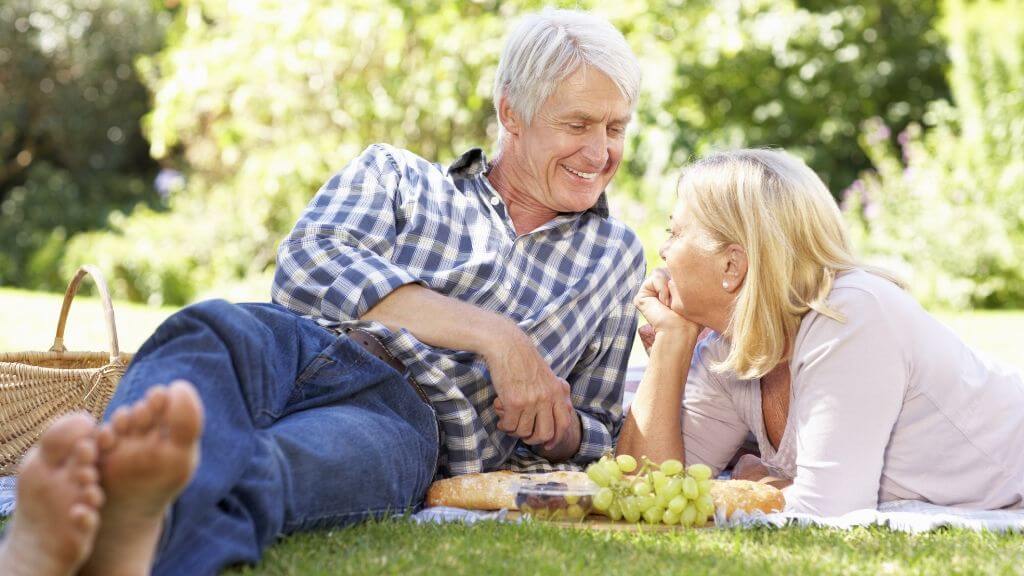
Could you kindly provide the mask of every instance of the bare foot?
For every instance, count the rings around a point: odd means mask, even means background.
[[[203,408],[198,394],[190,382],[178,381],[167,387],[161,386],[150,389],[145,398],[129,407],[120,407],[100,430],[99,437],[101,482],[107,497],[101,512],[101,525],[92,555],[82,570],[82,574],[123,575],[149,574],[166,510],[191,479],[199,459],[199,441],[203,420]]]
[[[19,469],[16,510],[6,538],[0,546],[0,566],[5,575],[65,575],[74,573],[82,564],[92,550],[100,518],[99,511],[103,498],[97,467],[97,425],[88,414],[76,413],[60,417],[44,432],[39,441],[24,458]]]

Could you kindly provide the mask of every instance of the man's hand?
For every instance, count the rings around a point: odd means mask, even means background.
[[[525,333],[509,318],[438,293],[419,285],[409,284],[395,290],[360,318],[364,320],[378,321],[392,330],[407,329],[422,342],[432,346],[474,352],[481,355],[488,366],[498,399],[495,405],[499,413],[499,429],[522,439],[530,445],[557,448],[573,447],[570,457],[579,449],[579,423],[570,400],[568,383],[557,378]]]
[[[573,426],[578,430],[579,423],[571,403],[569,383],[555,375],[526,335],[515,326],[507,338],[494,338],[496,346],[484,353],[484,358],[488,365],[497,396],[495,407],[500,417],[498,425],[499,429],[522,439],[526,444],[552,446],[564,443]]]

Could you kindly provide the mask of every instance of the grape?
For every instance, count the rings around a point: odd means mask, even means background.
[[[609,517],[614,521],[620,520],[623,516],[622,510],[619,502],[613,501],[609,507],[607,512]]]
[[[697,498],[699,494],[699,491],[697,483],[692,477],[686,477],[683,482],[682,493],[686,498],[692,500]]]
[[[600,463],[611,480],[617,480],[622,478],[622,472],[619,467],[615,460],[610,459],[600,461]]]
[[[639,520],[641,513],[636,503],[635,498],[631,497],[625,497],[621,503],[621,507],[623,516],[629,523],[635,523]]]
[[[700,480],[697,482],[698,488],[699,493],[702,495],[706,494],[710,494],[711,486],[711,482],[710,478],[705,480]]]
[[[670,499],[682,493],[684,481],[682,478],[676,477],[670,479],[667,484],[665,488],[664,492]]]
[[[680,513],[673,510],[670,508],[664,511],[662,519],[662,522],[667,525],[674,525],[679,523],[680,519]]]
[[[681,524],[685,526],[692,526],[697,516],[697,509],[693,503],[688,503],[681,515]]]
[[[601,466],[597,463],[588,466],[586,472],[589,478],[596,484],[603,487],[607,486],[612,482],[603,466]]]
[[[615,459],[620,470],[624,473],[631,473],[637,469],[637,461],[633,456],[626,454],[621,454]]]
[[[663,517],[664,509],[654,506],[653,506],[646,510],[643,514],[644,520],[651,524],[656,524],[661,522]]]
[[[615,521],[623,520],[632,523],[643,521],[652,524],[679,525],[687,527],[704,525],[714,514],[714,503],[710,496],[712,471],[707,465],[697,464],[686,467],[678,460],[670,459],[658,464],[644,457],[641,464],[633,456],[622,454],[616,457],[607,454],[587,468],[587,474],[599,487],[592,499],[594,509]],[[559,511],[573,517],[575,510]]]
[[[712,474],[711,468],[703,464],[694,464],[688,467],[688,474],[698,481],[703,480],[707,480],[711,478]]]
[[[651,494],[651,488],[650,484],[644,481],[640,481],[633,485],[632,489],[633,493],[637,496],[645,496]]]
[[[657,470],[653,472],[652,471],[651,476],[652,482],[655,490],[658,491],[662,490],[669,480],[666,474],[660,471],[661,470]]]
[[[710,495],[702,495],[697,499],[696,504],[697,509],[701,517],[706,517],[714,513],[714,504]]]
[[[655,505],[663,509],[667,507],[672,498],[663,492],[663,493],[656,495],[655,500]]]
[[[663,462],[660,467],[660,471],[669,476],[672,476],[678,474],[683,471],[683,464],[678,460],[674,459],[670,459]]]

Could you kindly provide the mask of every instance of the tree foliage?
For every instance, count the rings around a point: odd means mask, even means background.
[[[502,39],[519,13],[540,7],[536,1],[340,0],[322,2],[184,0],[179,7],[164,50],[139,64],[155,101],[145,122],[153,156],[187,174],[188,186],[171,199],[168,213],[140,210],[129,217],[112,219],[110,232],[81,235],[72,242],[65,261],[68,269],[81,260],[101,261],[117,273],[116,288],[132,297],[161,302],[185,302],[202,289],[263,273],[273,265],[275,247],[319,185],[369,143],[385,140],[445,163],[470,146],[490,147],[495,131],[490,91]],[[630,138],[631,152],[614,184],[613,202],[623,218],[640,227],[646,240],[655,247],[678,167],[690,156],[723,145],[777,145],[794,149],[834,183],[848,182],[867,162],[856,143],[856,126],[869,116],[880,115],[897,124],[919,117],[925,101],[944,93],[942,39],[930,31],[936,10],[932,2],[770,2],[766,0],[665,2],[625,0],[616,3],[572,2],[567,5],[596,9],[617,24],[640,56],[645,74],[644,94]]]
[[[844,207],[861,248],[877,260],[901,270],[911,280],[912,288],[928,302],[956,307],[1024,307],[1024,88],[1024,0],[949,1],[942,28],[949,38],[952,67],[950,73],[953,103],[937,101],[925,117],[929,130],[914,124],[899,136],[900,149],[888,145],[888,127],[879,118],[868,123],[862,138],[878,171],[869,174],[848,192]]]
[[[148,108],[147,91],[135,73],[134,61],[139,55],[154,52],[162,45],[161,23],[151,4],[131,0],[9,0],[0,5],[0,234],[6,246],[0,256],[0,284],[19,284],[58,290],[64,283],[56,271],[68,238],[77,232],[105,226],[109,212],[129,209],[139,201],[155,201],[150,184],[155,167],[142,137],[139,121]]]

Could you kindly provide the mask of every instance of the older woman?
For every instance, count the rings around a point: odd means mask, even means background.
[[[783,485],[788,509],[832,516],[898,499],[915,499],[943,505],[988,509],[1024,507],[1024,384],[1020,375],[985,360],[921,308],[893,277],[854,260],[838,209],[823,183],[806,165],[786,153],[766,150],[742,150],[717,154],[697,162],[683,174],[667,240],[659,253],[667,265],[647,279],[635,303],[654,328],[649,365],[621,434],[617,451],[654,459],[681,458],[722,470],[750,432],[756,436],[762,460],[744,471]],[[704,326],[716,333],[699,341]]]

